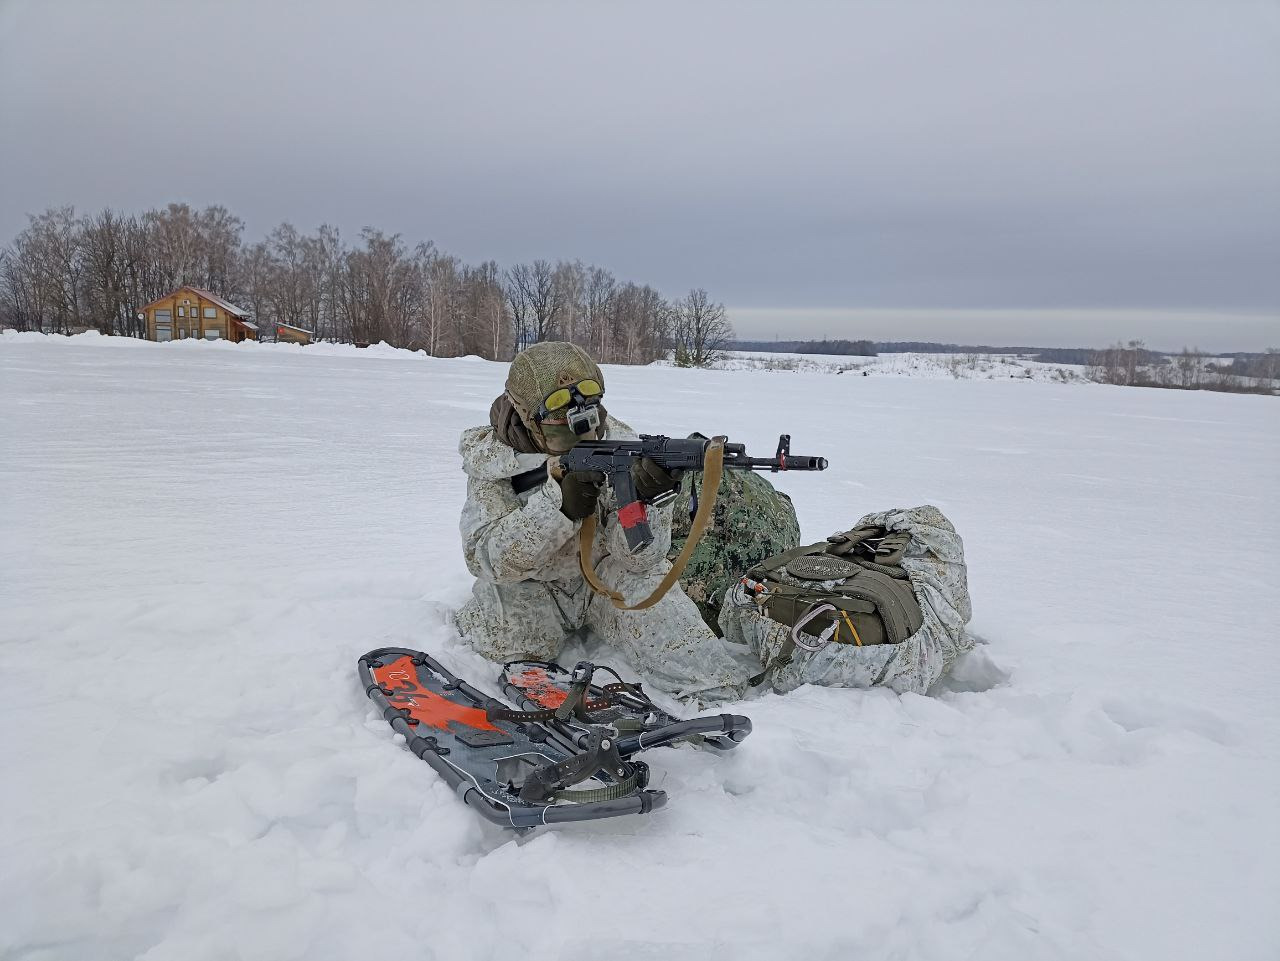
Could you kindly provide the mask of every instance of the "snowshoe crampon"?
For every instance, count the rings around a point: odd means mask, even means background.
[[[493,823],[516,828],[646,813],[665,804],[665,792],[645,789],[649,771],[644,763],[628,760],[619,752],[617,730],[605,725],[583,725],[572,743],[552,729],[519,713],[461,681],[428,655],[409,649],[381,648],[359,659],[359,674],[367,695],[413,753],[432,766],[467,804]]]
[[[618,731],[617,752],[625,758],[651,748],[685,743],[722,752],[736,748],[753,730],[749,717],[723,714],[680,720],[656,707],[638,684],[624,682],[612,669],[581,661],[572,671],[552,662],[524,660],[506,663],[501,678],[504,693],[525,709],[523,716],[543,723],[572,744],[585,745],[594,726],[607,725]],[[592,683],[598,670],[611,674],[617,680],[603,685]]]

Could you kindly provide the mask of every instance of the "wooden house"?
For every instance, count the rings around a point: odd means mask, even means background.
[[[308,344],[312,343],[314,332],[299,326],[281,323],[276,323],[276,340],[280,343],[287,343]]]
[[[258,327],[249,320],[247,312],[210,292],[193,286],[183,286],[172,293],[140,308],[140,317],[145,320],[148,339],[161,342],[177,339],[227,339],[235,342],[258,339]]]

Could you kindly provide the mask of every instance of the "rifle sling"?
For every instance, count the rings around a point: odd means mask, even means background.
[[[707,448],[703,466],[703,475],[698,508],[692,522],[689,534],[680,553],[663,579],[648,597],[634,605],[628,605],[624,597],[601,582],[590,561],[596,526],[594,513],[583,520],[579,535],[579,562],[583,577],[594,592],[609,598],[614,607],[620,610],[640,610],[649,608],[658,602],[679,579],[711,519],[722,475],[724,450],[724,437],[712,438]]]

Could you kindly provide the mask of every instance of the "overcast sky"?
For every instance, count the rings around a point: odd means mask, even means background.
[[[56,204],[135,211],[177,200],[228,206],[255,240],[283,219],[308,230],[329,221],[351,239],[367,224],[436,244],[468,260],[583,259],[676,296],[697,285],[730,306],[741,336],[836,336],[1039,344],[1093,344],[1140,336],[1155,346],[1254,349],[1280,344],[1280,2],[1071,2],[677,3],[483,3],[188,0],[0,0],[0,243],[9,241],[30,214]]]

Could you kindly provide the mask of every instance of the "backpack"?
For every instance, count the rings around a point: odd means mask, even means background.
[[[867,515],[854,528],[831,536],[826,541],[785,551],[752,565],[725,596],[719,623],[727,640],[748,644],[765,668],[752,683],[767,683],[783,693],[806,683],[843,687],[887,686],[902,692],[925,693],[958,655],[972,649],[974,641],[964,628],[971,614],[962,542],[952,526],[936,507],[926,506]]]
[[[860,646],[901,643],[923,626],[922,612],[901,562],[911,538],[910,532],[891,532],[881,526],[868,524],[828,537],[826,541],[798,548],[770,557],[750,569],[743,580],[767,617],[819,641]],[[814,642],[794,640],[779,655],[778,664],[788,662],[796,644],[814,646]]]
[[[775,488],[764,475],[750,471],[726,470],[722,475],[710,524],[697,545],[680,579],[681,586],[688,597],[694,601],[708,626],[720,635],[719,617],[722,598],[743,572],[768,556],[791,550],[800,543],[800,530],[795,510],[789,497]],[[702,472],[692,470],[682,483],[673,507],[669,559],[678,556],[688,536],[702,481]],[[690,437],[703,438],[700,433]]]

